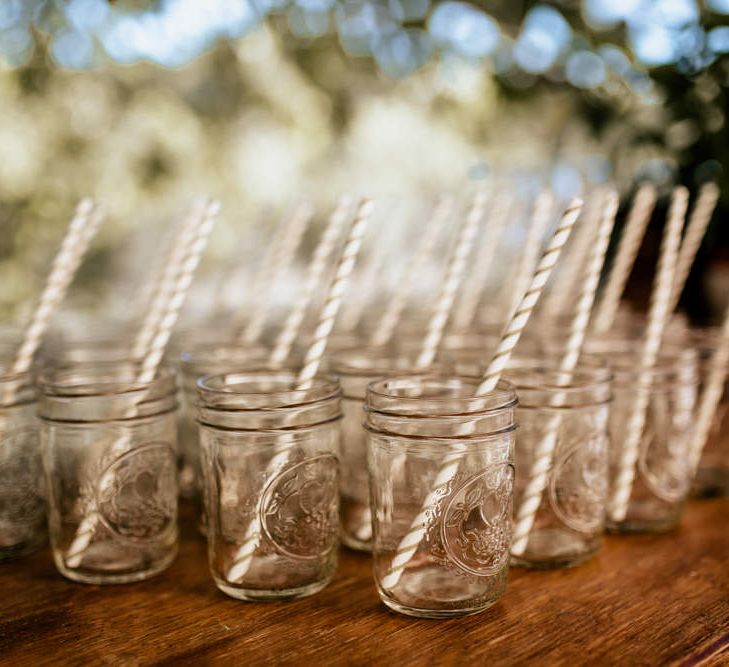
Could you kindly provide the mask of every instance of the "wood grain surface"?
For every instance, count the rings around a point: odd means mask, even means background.
[[[19,561],[0,563],[0,663],[10,665],[292,664],[401,665],[424,664],[467,665],[668,665],[729,664],[729,500],[690,502],[681,528],[668,535],[609,537],[595,560],[571,570],[544,572],[512,571],[509,587],[502,601],[481,615],[446,621],[413,620],[387,611],[379,601],[371,577],[368,557],[343,551],[337,577],[327,589],[312,597],[292,602],[244,603],[226,597],[216,589],[208,573],[204,543],[196,533],[189,508],[183,511],[183,535],[180,553],[172,567],[157,578],[142,583],[101,587],[66,582],[55,570],[48,553],[43,552]]]

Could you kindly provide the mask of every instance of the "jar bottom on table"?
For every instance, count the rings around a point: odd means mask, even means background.
[[[324,569],[312,563],[311,571],[307,573],[300,562],[292,566],[292,562],[275,554],[258,556],[240,584],[233,583],[214,574],[215,585],[225,594],[236,599],[246,601],[269,601],[307,597],[320,591],[330,583],[335,573],[337,564],[336,556],[332,558]],[[297,567],[299,572],[300,585],[292,585],[292,567]]]
[[[123,584],[147,580],[161,573],[169,567],[175,559],[178,551],[176,536],[173,542],[160,550],[158,558],[148,552],[140,555],[139,550],[130,547],[127,551],[120,549],[119,545],[101,542],[89,545],[82,562],[78,567],[68,567],[65,552],[54,550],[53,555],[56,566],[63,576],[75,582],[91,584]]]
[[[691,491],[692,496],[698,498],[724,498],[729,497],[729,469],[725,468],[720,468],[702,467],[697,472]]]
[[[285,600],[291,600],[310,596],[317,593],[322,590],[330,583],[331,578],[325,580],[315,582],[306,586],[288,589],[283,589],[274,591],[270,590],[261,590],[236,587],[222,580],[216,579],[216,584],[220,591],[235,599],[252,602],[259,602]]]
[[[17,559],[31,554],[41,549],[47,542],[47,535],[45,529],[31,539],[8,545],[0,545],[0,562]]]
[[[600,536],[590,535],[582,535],[574,531],[557,528],[545,528],[532,531],[526,551],[520,556],[511,556],[511,565],[531,569],[554,569],[574,567],[590,559],[598,552],[602,545],[602,540]]]
[[[342,496],[340,500],[341,512],[341,525],[340,538],[343,545],[352,550],[370,553],[372,552],[372,518],[369,503],[360,501],[350,496]]]
[[[626,518],[619,522],[608,520],[606,528],[609,533],[660,533],[667,532],[675,528],[679,523],[683,513],[684,503],[670,504],[655,498],[638,501],[631,501]]]
[[[491,575],[488,588],[484,590],[484,583],[481,577],[462,576],[443,569],[442,565],[424,565],[420,567],[411,567],[402,576],[396,587],[397,598],[393,597],[392,592],[385,591],[378,583],[378,592],[383,603],[392,610],[410,616],[424,618],[443,619],[475,614],[483,612],[497,602],[505,590],[508,575],[506,567],[496,575]]]

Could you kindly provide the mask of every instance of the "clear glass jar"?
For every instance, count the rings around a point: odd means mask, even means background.
[[[295,374],[283,371],[258,371],[224,374],[198,380],[199,401],[198,406],[210,570],[218,588],[232,597],[244,600],[295,598],[313,594],[326,586],[334,575],[337,563],[339,500],[339,453],[341,410],[341,389],[334,379],[316,378],[308,390],[295,390]]]
[[[640,341],[612,342],[599,345],[609,362],[613,375],[613,402],[611,406],[609,423],[610,439],[610,475],[609,498],[615,497],[617,478],[628,426],[636,403],[643,392],[648,391],[648,407],[639,446],[634,478],[625,518],[619,521],[608,519],[607,528],[614,532],[660,532],[673,528],[680,520],[693,476],[690,458],[690,444],[694,421],[698,383],[698,355],[694,349],[665,346],[654,367],[648,371],[640,369]]]
[[[592,557],[601,546],[605,523],[608,482],[608,419],[611,396],[610,371],[598,361],[584,362],[569,374],[560,372],[553,363],[516,361],[505,373],[505,378],[515,386],[519,399],[517,418],[515,506],[511,564],[533,568],[552,568],[573,566]]]
[[[374,576],[381,599],[390,609],[416,617],[444,618],[480,612],[498,600],[506,588],[509,560],[514,469],[513,464],[516,396],[512,386],[502,380],[495,391],[481,397],[473,397],[479,382],[477,378],[422,375],[390,378],[373,382],[367,389],[366,409],[374,541]]]
[[[221,374],[231,370],[256,369],[264,369],[268,366],[271,350],[263,346],[244,347],[234,342],[225,342],[221,339],[217,342],[206,342],[191,346],[180,354],[181,387],[180,410],[178,415],[180,490],[182,497],[197,499],[201,497],[202,474],[200,460],[200,449],[196,410],[197,394],[197,380],[202,377]]]
[[[36,411],[36,394],[31,373],[12,374],[10,367],[2,367],[0,377],[0,560],[23,556],[35,550],[44,543],[47,535],[43,476]]]
[[[39,414],[41,418],[41,440],[49,503],[49,532],[55,563],[60,573],[72,580],[95,584],[122,583],[146,579],[164,570],[174,559],[178,546],[176,451],[176,382],[173,372],[162,368],[151,385],[137,383],[138,365],[130,362],[71,366],[46,370],[40,379]]]
[[[692,487],[692,494],[697,497],[729,497],[729,414],[729,375],[725,381],[723,393],[713,418],[708,438],[703,449]],[[699,357],[700,396],[708,377],[709,371],[720,340],[720,329],[707,328],[690,330],[688,336],[689,342],[697,348]]]
[[[384,348],[363,347],[340,351],[334,354],[330,362],[330,371],[339,378],[343,392],[342,405],[343,411],[341,457],[341,540],[347,547],[368,552],[372,550],[372,526],[369,499],[369,479],[368,475],[366,433],[363,427],[365,398],[367,387],[373,381],[391,375],[402,375],[409,372],[419,373],[413,370],[417,352],[406,352],[392,346]],[[444,367],[439,362],[437,368],[441,372]]]

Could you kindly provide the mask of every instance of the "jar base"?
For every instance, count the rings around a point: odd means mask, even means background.
[[[405,572],[395,586],[398,594],[397,600],[377,582],[378,594],[385,605],[396,612],[411,616],[426,618],[448,618],[476,614],[489,608],[500,598],[506,588],[507,578],[507,568],[503,568],[492,578],[464,578],[439,566],[424,566]]]
[[[658,519],[654,520],[646,519],[627,519],[621,522],[608,521],[606,528],[607,532],[613,534],[638,534],[661,533],[669,532],[678,526],[680,520],[680,516],[663,519]]]
[[[729,469],[723,468],[704,468],[698,469],[691,491],[691,495],[696,498],[724,498],[729,497]]]
[[[238,600],[250,602],[259,602],[283,600],[291,600],[310,596],[315,594],[324,589],[330,583],[331,577],[324,580],[315,582],[306,586],[279,590],[262,590],[250,589],[233,586],[221,580],[217,579],[215,581],[217,588],[228,596]]]
[[[77,583],[90,584],[95,585],[132,583],[147,580],[163,572],[174,562],[178,552],[178,547],[176,543],[167,556],[152,567],[139,571],[114,574],[82,569],[70,569],[65,566],[62,553],[54,550],[54,561],[59,572],[68,579]]]
[[[543,529],[532,532],[526,553],[519,555],[510,555],[510,566],[536,570],[564,569],[578,566],[590,559],[598,552],[602,545],[600,536],[582,536],[566,530],[552,529]]]
[[[23,542],[10,546],[4,546],[0,547],[0,561],[12,560],[21,558],[31,554],[41,549],[47,543],[47,538],[44,530],[43,535],[36,539]]]
[[[341,531],[340,536],[340,541],[342,545],[351,550],[363,553],[372,553],[373,547],[371,541],[360,541]]]
[[[485,604],[481,604],[471,608],[452,609],[448,610],[425,609],[412,607],[404,605],[392,599],[380,592],[380,597],[385,606],[395,612],[412,617],[428,619],[444,619],[455,618],[478,614],[486,610],[495,604],[499,600],[492,600]]]

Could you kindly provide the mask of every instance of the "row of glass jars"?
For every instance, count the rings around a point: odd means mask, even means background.
[[[373,550],[378,588],[385,603],[407,613],[441,616],[480,610],[498,598],[506,584],[513,497],[518,508],[534,461],[534,452],[557,420],[558,443],[525,549],[516,562],[534,567],[573,564],[589,557],[599,546],[609,477],[608,414],[613,441],[618,443],[638,387],[635,367],[612,360],[614,403],[609,411],[610,371],[598,364],[584,363],[566,385],[547,363],[526,363],[509,371],[508,378],[518,389],[520,406],[508,381],[487,397],[472,399],[476,380],[450,374],[469,360],[466,352],[446,354],[437,376],[411,374],[407,352],[357,350],[336,354],[330,369],[342,380],[343,396],[336,381],[321,379],[308,391],[292,391],[293,376],[283,371],[215,375],[197,383],[210,565],[218,587],[233,596],[248,599],[305,595],[324,587],[334,573],[339,516],[346,545]],[[175,457],[175,382],[167,371],[150,387],[135,386],[133,365],[96,363],[48,372],[43,379],[40,406],[52,546],[57,567],[69,578],[85,581],[129,581],[160,572],[174,557],[177,543]],[[639,473],[623,529],[668,528],[678,520],[690,477],[685,450],[696,393],[695,356],[683,353],[665,357],[653,373],[648,425],[639,460]],[[9,377],[4,387],[4,415],[2,544],[4,556],[33,548],[42,534],[43,509],[32,381]],[[229,350],[217,356],[225,368],[251,360],[247,352],[234,360]],[[188,458],[194,461],[194,428],[186,432]],[[211,373],[189,360],[189,375]],[[515,423],[520,426],[514,461]]]

